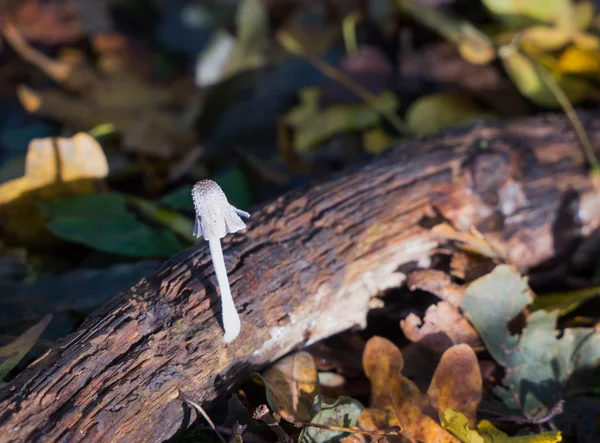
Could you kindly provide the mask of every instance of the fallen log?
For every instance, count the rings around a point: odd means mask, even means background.
[[[207,407],[216,397],[227,393],[250,373],[294,349],[352,327],[365,327],[366,315],[380,291],[400,285],[405,277],[398,268],[407,262],[424,262],[441,240],[427,227],[444,217],[460,230],[475,226],[507,261],[526,271],[563,253],[568,244],[586,236],[600,225],[600,197],[593,189],[578,142],[565,117],[550,115],[505,123],[483,123],[432,139],[403,143],[370,164],[313,187],[292,192],[254,211],[245,232],[224,238],[223,246],[233,294],[242,319],[242,334],[230,345],[223,345],[216,281],[206,242],[178,254],[126,292],[117,295],[89,317],[77,331],[55,345],[0,392],[0,434],[5,442],[65,441],[69,442],[165,441],[188,423],[189,411],[178,396],[180,391]],[[600,123],[587,114],[583,120],[592,139],[600,139]]]

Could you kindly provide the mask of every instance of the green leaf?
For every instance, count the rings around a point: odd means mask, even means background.
[[[234,167],[213,176],[212,178],[223,190],[226,195],[229,202],[234,206],[240,209],[246,210],[252,206],[253,202],[250,185],[243,171],[238,167]],[[162,197],[158,202],[160,204],[175,210],[189,212],[193,213],[194,210],[190,186],[184,186]]]
[[[52,221],[47,225],[50,231],[60,238],[85,245],[97,250],[129,256],[140,257],[167,257],[180,251],[182,247],[172,232],[167,230],[157,231],[137,220],[131,216],[127,215],[119,217],[102,219],[60,218]]]
[[[38,323],[30,328],[13,342],[0,348],[0,381],[4,379],[9,372],[17,365],[33,346],[49,323],[52,318],[52,314],[47,314]]]
[[[310,422],[316,424],[351,428],[355,427],[358,419],[364,408],[361,403],[356,400],[346,396],[340,397],[332,404],[325,404],[322,397],[318,396],[315,400],[315,404],[313,408],[313,416]],[[332,442],[338,442],[351,434],[313,427],[304,427],[300,434],[298,442],[303,443],[308,443],[317,442],[321,443]]]
[[[161,263],[157,260],[144,260],[133,263],[124,263],[101,268],[77,268],[65,273],[40,275],[35,281],[22,283],[18,282],[4,282],[5,275],[1,275],[4,285],[0,285],[0,291],[3,295],[0,299],[0,326],[6,330],[6,325],[12,323],[17,319],[22,317],[24,313],[32,317],[42,316],[47,313],[55,313],[55,319],[49,332],[52,336],[64,336],[71,332],[72,321],[61,321],[61,314],[66,317],[75,313],[89,314],[116,293],[127,289],[136,283],[143,277],[147,275]]]
[[[597,369],[600,358],[600,332],[590,328],[566,329],[559,340],[556,325],[559,311],[547,312],[543,310],[536,311],[528,317],[526,326],[520,336],[509,333],[509,322],[532,301],[526,280],[506,265],[500,265],[489,274],[475,281],[467,288],[461,307],[478,332],[491,355],[506,370],[501,386],[495,387],[494,391],[509,408],[519,412],[529,421],[534,423],[549,415],[563,397],[566,384],[575,383],[580,373],[585,373],[591,369]]]
[[[518,342],[518,336],[511,334],[508,329],[508,323],[513,319],[528,305],[532,302],[532,296],[527,285],[527,279],[522,277],[508,265],[499,265],[490,273],[480,278],[469,285],[461,304],[461,308],[464,312],[467,318],[477,330],[488,351],[496,361],[506,367],[505,354],[506,349],[514,348]]]
[[[587,288],[580,290],[561,293],[556,293],[548,294],[538,297],[531,306],[531,310],[535,311],[543,309],[549,311],[557,309],[560,316],[564,316],[576,309],[583,303],[588,300],[599,295],[600,295],[600,286],[589,288]]]
[[[47,226],[50,231],[60,238],[82,244],[101,251],[136,257],[166,257],[178,252],[182,248],[172,232],[155,230],[138,220],[126,210],[126,197],[118,193],[113,192],[105,194],[91,194],[40,205],[42,212],[51,219]],[[169,211],[151,205],[150,209],[147,204],[142,207],[160,222],[176,232],[187,233],[190,237],[193,226],[190,221]],[[138,199],[141,202],[145,204],[145,200]]]
[[[600,355],[600,332],[590,328],[580,328],[566,329],[561,338],[557,339],[558,331],[555,329],[559,311],[548,312],[541,310],[531,314],[516,347],[507,351],[505,375],[501,386],[497,386],[494,391],[509,408],[522,411],[526,417],[532,421],[547,416],[555,405],[563,398],[565,385],[576,385],[579,378],[591,369],[597,372]],[[579,388],[585,390],[585,386]]]
[[[494,391],[510,409],[523,412],[526,418],[533,420],[543,417],[561,400],[561,383],[567,371],[565,358],[570,350],[565,348],[563,355],[556,339],[556,332],[554,328],[556,323],[557,312],[551,313],[544,311],[538,311],[529,317],[527,326],[523,331],[517,345],[505,349],[505,357],[503,365],[506,372],[501,386],[495,387]]]
[[[193,201],[191,195],[191,187],[187,186],[184,186],[162,197],[159,201],[159,203],[165,206],[175,210],[187,212],[193,212],[194,210]]]
[[[169,229],[173,232],[178,234],[184,239],[193,244],[196,240],[192,234],[193,232],[193,224],[192,220],[181,215],[180,214],[169,209],[159,207],[151,201],[140,198],[129,196],[127,201],[131,204],[142,214],[147,218]],[[190,194],[188,197],[191,200]]]
[[[127,216],[126,204],[124,196],[118,193],[112,192],[105,194],[92,194],[80,196],[49,203],[40,203],[39,205],[42,212],[47,218],[82,218],[89,219],[106,218]]]

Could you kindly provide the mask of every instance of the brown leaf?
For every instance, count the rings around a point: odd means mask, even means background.
[[[316,366],[312,356],[306,352],[298,352],[279,361],[261,376],[267,388],[267,398],[272,409],[287,421],[292,423],[300,421],[310,421],[310,415],[314,399],[318,392],[319,381]]]
[[[0,385],[2,385],[2,381],[9,372],[16,366],[35,344],[51,320],[53,316],[52,314],[47,314],[37,323],[31,327],[21,335],[14,341],[0,348]]]
[[[192,143],[194,137],[191,130],[183,125],[185,107],[180,98],[185,95],[187,102],[194,92],[192,83],[183,82],[176,84],[178,88],[155,84],[140,74],[136,62],[123,39],[116,38],[112,41],[100,41],[99,46],[106,52],[98,54],[98,65],[100,74],[79,50],[67,50],[60,59],[52,59],[31,46],[14,27],[7,24],[3,28],[3,33],[9,43],[22,58],[37,66],[50,77],[62,85],[63,89],[49,88],[37,91],[22,85],[18,88],[17,96],[28,112],[58,120],[77,130],[88,130],[104,123],[113,123],[117,131],[123,134],[125,148],[135,152],[166,158],[179,154]]]
[[[447,302],[454,307],[459,307],[464,295],[464,288],[452,282],[450,276],[441,271],[432,269],[418,270],[411,273],[407,280],[407,285],[411,291],[419,289],[432,293],[442,300]]]
[[[433,233],[443,238],[454,240],[457,246],[467,251],[479,254],[492,259],[497,259],[501,258],[501,255],[497,249],[488,241],[484,238],[482,234],[473,227],[470,232],[459,232],[454,227],[447,223],[442,223],[435,226],[431,229]]]
[[[444,301],[435,305],[431,305],[427,310],[423,321],[414,314],[410,314],[407,318],[401,321],[400,325],[404,333],[409,340],[422,344],[437,353],[442,353],[452,346],[459,344],[464,343],[472,347],[480,346],[481,342],[476,331],[454,306]]]
[[[492,271],[496,264],[491,260],[481,255],[462,250],[457,250],[452,253],[452,257],[450,263],[450,273],[454,276],[463,280],[472,281]]]
[[[475,424],[477,408],[481,400],[482,394],[482,377],[476,355],[472,348],[464,343],[449,348],[443,355],[434,375],[427,393],[434,408],[441,414],[449,407],[460,411],[468,418],[471,425]]]
[[[363,356],[363,364],[365,372],[371,383],[372,388],[371,407],[364,410],[359,419],[359,426],[367,430],[376,430],[396,425],[401,427],[402,436],[413,442],[458,442],[457,439],[442,429],[438,422],[423,412],[424,408],[431,405],[428,396],[423,394],[412,381],[404,377],[401,373],[404,362],[400,351],[392,342],[380,337],[373,337],[367,343]],[[388,437],[388,441],[401,441],[400,437]]]

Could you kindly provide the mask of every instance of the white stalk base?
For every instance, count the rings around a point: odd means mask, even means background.
[[[221,246],[220,239],[208,240],[212,260],[220,290],[222,309],[222,316],[224,331],[223,341],[226,343],[233,341],[239,334],[241,329],[241,322],[232,298],[231,291],[226,270]]]

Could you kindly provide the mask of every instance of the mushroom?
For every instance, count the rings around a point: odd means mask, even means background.
[[[240,217],[249,218],[250,214],[236,208],[229,203],[226,196],[218,184],[211,180],[203,180],[196,183],[191,191],[196,214],[193,234],[197,239],[201,236],[208,241],[212,260],[221,294],[223,326],[225,331],[223,341],[228,343],[234,340],[239,334],[241,327],[240,319],[235,307],[232,296],[224,261],[220,240],[229,233],[234,233],[247,227]]]

